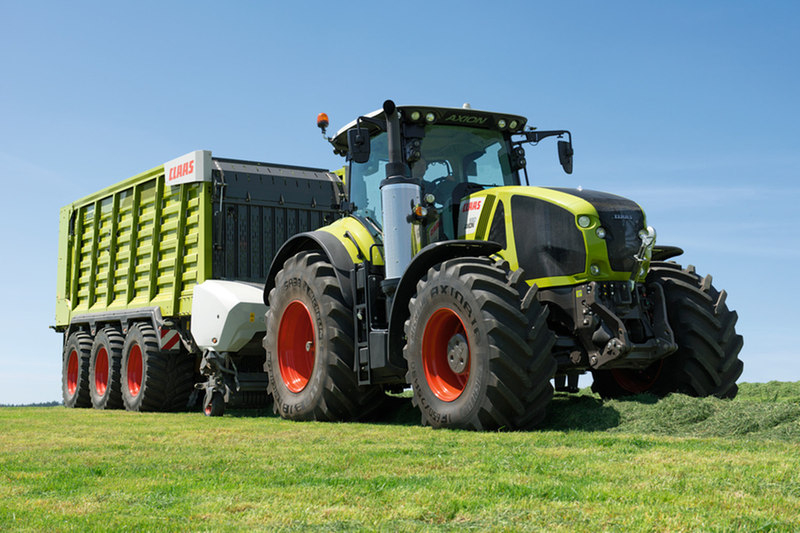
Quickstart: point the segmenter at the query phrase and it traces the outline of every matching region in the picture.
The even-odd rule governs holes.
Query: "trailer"
[[[263,367],[264,305],[263,294],[267,270],[281,245],[294,235],[326,226],[339,217],[342,189],[340,175],[321,169],[214,157],[211,152],[198,149],[65,206],[60,212],[56,317],[55,329],[64,334],[62,384],[64,404],[69,407],[124,408],[135,411],[171,411],[185,408],[202,391],[205,414],[220,415],[227,401],[257,402],[267,400],[267,376]]]

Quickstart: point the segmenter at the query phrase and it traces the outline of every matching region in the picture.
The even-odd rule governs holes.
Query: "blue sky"
[[[800,2],[625,2],[304,2],[0,2],[0,173],[5,201],[0,211],[2,305],[0,309],[0,404],[60,400],[61,337],[47,328],[54,322],[58,211],[61,206],[98,189],[195,149],[210,149],[217,156],[333,168],[341,165],[315,127],[316,113],[328,112],[333,131],[391,97],[399,104],[461,105],[520,114],[542,129],[570,128],[574,136],[575,172],[569,177],[558,169],[554,143],[528,149],[528,166],[535,184],[599,189],[627,196],[641,203],[662,244],[680,245],[687,251],[681,261],[714,276],[715,284],[729,292],[728,304],[739,312],[739,331],[745,337],[743,381],[800,380],[800,349],[795,341],[795,275],[800,258],[796,207],[800,202]]]

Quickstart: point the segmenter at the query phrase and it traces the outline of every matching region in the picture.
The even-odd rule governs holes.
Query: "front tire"
[[[354,367],[354,325],[352,309],[346,304],[332,266],[325,256],[316,251],[304,251],[288,259],[275,279],[275,287],[269,292],[269,308],[266,315],[266,332],[264,343],[266,354],[265,368],[269,377],[269,390],[272,395],[275,412],[284,418],[294,420],[339,421],[361,418],[367,415],[381,402],[382,391],[376,386],[359,386]]]
[[[408,364],[407,380],[413,387],[413,402],[421,411],[423,423],[438,428],[454,428],[474,430],[524,429],[534,426],[542,420],[554,392],[550,381],[557,366],[550,353],[555,338],[546,325],[547,310],[534,300],[527,315],[520,310],[520,292],[511,281],[504,266],[485,258],[459,258],[434,266],[418,284],[416,295],[409,302],[410,317],[405,324],[407,342],[403,352]]]
[[[675,392],[697,397],[715,396],[722,398],[734,398],[739,390],[736,381],[743,371],[743,364],[738,355],[743,345],[743,338],[734,331],[738,315],[726,306],[724,292],[716,289],[711,282],[711,277],[701,278],[692,267],[685,269],[673,262],[652,262],[647,279],[647,283],[656,282],[664,289],[668,319],[679,350],[643,371],[626,370],[596,371],[593,390],[604,397],[612,398],[645,392],[661,396]]]

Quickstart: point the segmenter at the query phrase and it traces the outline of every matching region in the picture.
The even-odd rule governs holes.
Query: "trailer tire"
[[[121,375],[122,353],[124,338],[116,328],[106,327],[97,333],[92,346],[90,360],[89,383],[92,406],[97,409],[117,409],[122,408]]]
[[[65,407],[73,408],[77,407],[83,408],[92,406],[89,387],[89,366],[92,344],[92,337],[83,331],[76,331],[67,338],[64,348],[62,362],[62,394]]]
[[[420,409],[423,423],[438,428],[454,428],[474,430],[528,429],[542,420],[554,392],[550,380],[557,368],[551,352],[555,338],[546,323],[548,310],[534,300],[524,312],[520,309],[521,294],[516,281],[521,276],[509,276],[506,263],[497,263],[487,258],[460,258],[446,261],[429,269],[426,276],[418,282],[416,294],[409,302],[410,317],[405,323],[406,343],[403,353],[408,365],[407,380],[413,387],[413,402]]]
[[[359,386],[354,367],[354,325],[352,309],[345,302],[332,265],[323,254],[317,251],[304,251],[287,259],[282,269],[275,278],[275,286],[269,293],[269,308],[266,314],[266,333],[264,341],[266,360],[264,367],[269,377],[269,391],[273,397],[273,410],[283,418],[295,420],[342,421],[367,417],[381,402],[384,392],[377,386]]]
[[[183,352],[168,352],[160,350],[158,338],[152,326],[142,323],[137,323],[128,330],[123,348],[122,371],[122,397],[125,408],[130,411],[175,411],[185,409],[193,389],[194,375],[194,360]]]
[[[204,400],[203,411],[205,416],[212,417],[223,416],[226,407],[223,393],[217,391],[212,393],[210,397]]]
[[[712,285],[710,276],[703,278],[696,274],[693,267],[683,269],[676,262],[653,262],[646,281],[658,283],[664,290],[669,323],[679,349],[663,360],[656,363],[644,371],[620,370],[596,372],[593,390],[602,396],[610,398],[645,392],[661,396],[675,392],[697,397],[715,396],[722,398],[734,398],[739,390],[736,381],[743,371],[743,364],[738,355],[743,345],[743,338],[734,330],[739,315],[727,307],[724,294]]]

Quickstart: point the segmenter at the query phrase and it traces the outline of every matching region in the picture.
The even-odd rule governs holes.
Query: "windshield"
[[[434,194],[436,207],[449,207],[459,202],[462,197],[482,188],[519,184],[518,174],[511,170],[506,139],[501,132],[458,126],[427,125],[424,129],[419,159],[410,163],[412,177],[422,179],[423,194]],[[388,160],[387,135],[384,131],[371,139],[370,159],[365,163],[352,163],[350,169],[350,199],[355,205],[354,214],[371,218],[380,228],[382,223],[380,183],[385,177],[385,168]]]
[[[519,184],[517,174],[511,171],[506,142],[501,132],[455,126],[429,126],[425,126],[425,134],[421,144],[421,157],[411,165],[413,177],[421,178],[426,192],[443,192],[443,186],[449,182],[453,190],[458,183],[469,183],[479,185],[484,188]],[[437,198],[437,203],[445,203],[449,198]]]

